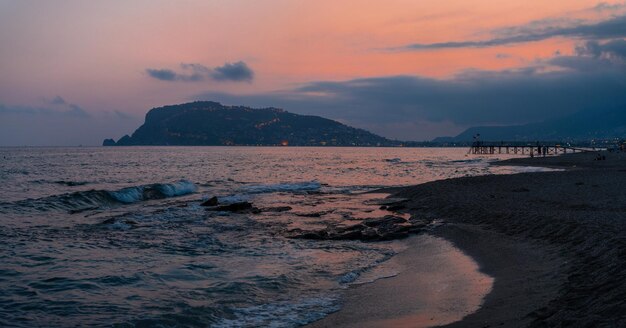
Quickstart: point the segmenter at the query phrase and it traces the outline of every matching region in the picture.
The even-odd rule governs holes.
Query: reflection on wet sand
[[[477,263],[446,240],[428,235],[420,235],[407,239],[408,248],[381,266],[393,266],[399,271],[398,275],[388,279],[379,280],[371,284],[359,285],[347,291],[343,308],[339,311],[309,326],[312,327],[330,327],[334,326],[351,327],[426,327],[442,325],[454,322],[479,309],[485,296],[491,291],[494,282],[493,278],[479,271]]]

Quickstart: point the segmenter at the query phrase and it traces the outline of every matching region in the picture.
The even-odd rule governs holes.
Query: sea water
[[[524,169],[487,165],[497,158],[468,155],[463,148],[364,148],[228,147],[96,147],[92,148],[0,148],[0,326],[101,326],[294,327],[311,322],[339,309],[340,291],[351,284],[368,282],[394,273],[383,271],[377,273],[376,268],[403,248],[401,242],[320,241],[286,238],[284,232],[296,228],[318,228],[333,223],[383,216],[390,213],[380,209],[375,200],[386,195],[362,193],[382,187],[418,184],[439,179],[476,175],[514,173]],[[200,203],[215,195],[222,204],[248,200],[258,207],[290,206],[289,211],[252,214],[207,211]]]

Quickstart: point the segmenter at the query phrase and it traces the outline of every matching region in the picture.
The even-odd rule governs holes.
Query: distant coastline
[[[365,130],[352,127],[333,120],[317,116],[295,114],[276,108],[253,108],[242,106],[229,106],[210,101],[199,101],[190,103],[153,108],[146,115],[145,122],[130,135],[125,135],[116,141],[110,137],[102,142],[102,146],[313,146],[324,147],[328,146],[351,147],[469,147],[475,140],[466,132],[454,138],[441,137],[430,141],[405,141],[388,139]],[[489,138],[489,128],[484,128],[488,134],[480,140],[516,142],[523,144],[532,144],[538,142],[546,144],[568,144],[589,147],[597,146],[602,147],[619,143],[620,139],[610,138],[605,139],[589,138],[550,138],[538,135],[536,140],[525,137],[517,137],[509,139],[500,139],[508,136],[504,133],[496,134],[497,139]],[[511,133],[519,133],[519,129],[510,127]]]

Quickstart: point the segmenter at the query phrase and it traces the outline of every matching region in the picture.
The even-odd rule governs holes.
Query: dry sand
[[[594,161],[595,154],[586,153],[547,158],[528,158],[503,161],[499,165],[549,166],[568,169],[560,172],[525,173],[506,176],[486,176],[443,180],[396,190],[396,197],[408,197],[407,211],[418,217],[444,221],[429,234],[447,239],[475,260],[483,273],[495,278],[492,291],[486,296],[479,310],[453,323],[449,327],[537,326],[626,327],[626,154],[606,153],[607,161]],[[415,319],[421,305],[407,293],[393,293],[405,287],[414,291],[402,275],[349,289],[342,310],[314,324],[318,327],[348,326],[356,320],[374,326],[387,327],[396,325],[421,327],[431,325]],[[381,299],[386,302],[387,316],[372,310]],[[414,244],[405,256],[417,257],[420,253]],[[445,323],[434,318],[435,325]]]

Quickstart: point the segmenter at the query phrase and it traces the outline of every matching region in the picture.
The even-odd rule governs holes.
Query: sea
[[[468,155],[466,148],[333,148],[289,147],[52,147],[48,148],[0,148],[0,327],[51,327],[98,326],[131,327],[297,327],[315,321],[341,308],[341,292],[353,284],[366,284],[398,273],[380,265],[404,248],[401,241],[367,242],[290,239],[285,232],[295,229],[311,229],[391,214],[379,208],[386,194],[368,193],[382,187],[414,185],[440,179],[491,174],[510,174],[541,169],[490,166],[489,162],[503,157]],[[246,201],[259,208],[283,208],[254,214],[210,211],[200,203],[214,196],[223,204]]]

